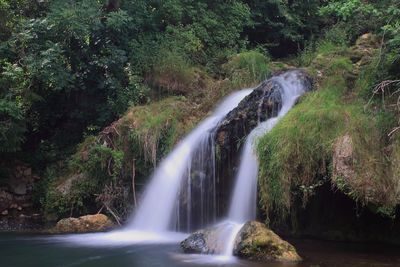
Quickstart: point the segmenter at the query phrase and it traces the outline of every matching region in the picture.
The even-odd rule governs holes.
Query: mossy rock
[[[52,232],[61,233],[77,233],[96,232],[100,232],[105,231],[111,229],[114,225],[112,221],[105,215],[101,214],[94,215],[88,215],[77,218],[69,218],[63,219],[58,222]]]
[[[238,234],[235,241],[234,254],[242,258],[258,261],[272,261],[295,262],[303,261],[302,259],[298,254],[294,246],[283,240],[279,236],[269,229],[263,224],[259,222],[251,221],[244,225]]]

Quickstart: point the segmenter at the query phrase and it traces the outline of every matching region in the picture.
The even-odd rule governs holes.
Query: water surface
[[[165,267],[223,266],[276,267],[343,267],[360,267],[375,266],[379,267],[400,266],[400,248],[380,245],[371,245],[353,244],[300,240],[292,241],[305,261],[299,264],[271,263],[258,264],[235,259],[227,261],[222,257],[187,255],[181,253],[178,243],[150,244],[134,244],[106,245],[99,242],[98,246],[94,245],[80,245],[70,239],[76,237],[87,237],[87,235],[75,236],[46,236],[14,234],[0,234],[0,267],[52,267],[56,266],[65,267],[75,266],[96,267]]]

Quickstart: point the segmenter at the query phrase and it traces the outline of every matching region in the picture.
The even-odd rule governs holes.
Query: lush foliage
[[[318,43],[315,50],[307,51],[300,56],[307,65],[310,72],[316,74],[319,90],[307,94],[273,129],[260,140],[258,147],[260,162],[260,190],[261,204],[267,217],[272,214],[285,218],[292,210],[294,203],[302,202],[305,206],[312,195],[329,180],[333,186],[359,203],[387,216],[392,216],[400,195],[397,171],[397,147],[396,137],[388,135],[396,124],[397,113],[385,108],[378,100],[370,99],[379,74],[383,74],[384,65],[377,68],[377,59],[380,49],[372,36],[367,35],[360,39],[354,47],[348,48],[340,42],[335,44],[327,38]],[[335,176],[332,165],[335,144],[345,135],[351,137],[355,157],[353,162],[354,174],[350,177]],[[369,98],[358,97],[366,93]],[[389,96],[386,101],[391,101]],[[390,146],[390,152],[386,151]]]
[[[336,122],[353,115],[356,119],[350,125],[371,120],[380,134],[359,125],[352,128],[388,137],[382,139],[384,144],[396,147],[395,139],[400,131],[400,7],[397,0],[302,0],[225,0],[221,1],[199,0],[124,0],[0,0],[0,158],[23,161],[33,166],[36,171],[47,177],[38,188],[38,202],[48,211],[64,216],[71,212],[83,212],[84,207],[95,206],[94,196],[104,195],[104,188],[108,188],[107,194],[127,195],[120,190],[123,186],[118,182],[129,183],[134,168],[139,180],[144,179],[162,155],[168,151],[181,135],[210,110],[216,100],[234,88],[252,86],[271,74],[278,65],[284,67],[284,63],[274,64],[277,59],[308,68],[317,78],[332,76],[333,81],[324,82],[322,91],[314,94],[296,109],[262,143],[268,151],[260,157],[265,165],[261,173],[269,178],[262,185],[271,185],[269,197],[274,196],[271,205],[287,207],[289,197],[283,193],[286,185],[278,185],[279,181],[296,180],[306,188],[313,186],[316,163],[329,161],[329,150],[335,137],[343,132],[343,126]],[[376,49],[370,53],[367,62],[356,63],[361,55],[348,49],[359,36],[368,32],[374,33]],[[88,178],[74,185],[73,195],[59,199],[55,189],[72,173],[79,172]],[[294,170],[287,170],[284,163],[292,156],[297,161],[299,179],[295,179]],[[72,159],[56,174],[46,167],[65,160],[73,154]],[[304,141],[302,151],[306,154],[292,154],[293,144],[299,144],[300,137]],[[124,114],[125,120],[119,121],[116,131],[105,127]],[[282,180],[275,171],[284,168],[286,177]],[[348,106],[341,97],[357,99]],[[305,158],[310,159],[309,165],[302,164]],[[91,141],[77,147],[86,138]],[[315,134],[307,140],[306,132]],[[362,194],[353,192],[360,200]],[[323,124],[331,131],[324,132]],[[363,108],[372,114],[364,114]],[[296,131],[290,125],[299,126]],[[188,106],[193,108],[186,114]]]

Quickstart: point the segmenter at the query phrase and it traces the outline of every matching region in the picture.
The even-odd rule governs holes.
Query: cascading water
[[[241,156],[239,169],[236,178],[236,183],[232,197],[228,218],[231,230],[230,235],[227,235],[225,251],[225,255],[232,255],[233,243],[236,236],[245,222],[256,219],[257,195],[257,182],[259,166],[256,150],[257,140],[273,128],[282,117],[292,108],[299,96],[306,92],[307,89],[298,76],[301,74],[297,71],[288,71],[270,80],[279,84],[280,92],[282,99],[282,106],[277,116],[260,123],[248,136]],[[232,226],[233,223],[236,227]]]
[[[141,203],[132,221],[128,226],[128,229],[142,230],[158,232],[163,232],[171,230],[171,224],[178,197],[177,198],[182,182],[186,180],[189,188],[187,191],[187,209],[189,214],[191,209],[190,185],[192,181],[191,176],[192,172],[191,167],[199,147],[208,146],[213,138],[213,130],[226,115],[230,111],[236,107],[242,99],[252,92],[250,88],[232,94],[223,101],[212,115],[205,120],[184,139],[180,142],[172,152],[164,159],[156,170],[145,192]],[[190,214],[186,215],[190,221]],[[210,151],[212,155],[215,151]],[[210,153],[206,155],[210,158]],[[215,190],[211,194],[215,194]]]
[[[144,194],[138,210],[130,223],[124,230],[105,233],[62,237],[72,242],[96,246],[103,245],[120,245],[134,243],[165,243],[182,241],[186,235],[170,232],[177,224],[179,230],[183,229],[190,230],[193,220],[200,220],[199,226],[205,226],[216,219],[217,193],[216,186],[217,180],[215,168],[215,143],[217,130],[222,120],[248,95],[254,90],[246,89],[233,94],[225,99],[211,116],[205,120],[184,139],[177,146],[160,165],[156,170]],[[307,90],[300,77],[301,73],[296,71],[289,71],[273,78],[264,84],[266,90],[280,88],[274,92],[278,94],[280,98],[274,98],[279,104],[275,106],[273,112],[264,113],[263,100],[270,101],[271,92],[259,96],[259,90],[247,98],[261,102],[257,105],[258,111],[258,125],[247,137],[242,153],[238,170],[236,174],[236,183],[231,201],[227,220],[215,226],[218,230],[217,243],[221,245],[218,250],[221,255],[215,258],[225,262],[232,259],[235,238],[245,222],[256,218],[256,205],[258,166],[258,160],[254,149],[258,138],[273,128],[276,123],[287,113],[294,104],[297,98]],[[269,115],[274,117],[262,122]],[[241,108],[246,105],[244,101]],[[186,224],[184,228],[180,226]]]

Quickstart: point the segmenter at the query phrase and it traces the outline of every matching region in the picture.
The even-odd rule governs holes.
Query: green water
[[[31,266],[44,267],[56,266],[65,267],[75,266],[100,267],[162,267],[217,266],[282,267],[332,267],[336,266],[355,267],[378,266],[400,266],[400,248],[375,245],[366,245],[308,241],[300,240],[292,241],[305,261],[299,264],[269,263],[259,264],[237,260],[229,262],[218,262],[213,257],[182,255],[178,244],[150,245],[131,245],[106,247],[102,246],[84,246],[66,241],[61,238],[56,239],[48,236],[36,236],[16,234],[0,234],[0,267],[27,267]]]

